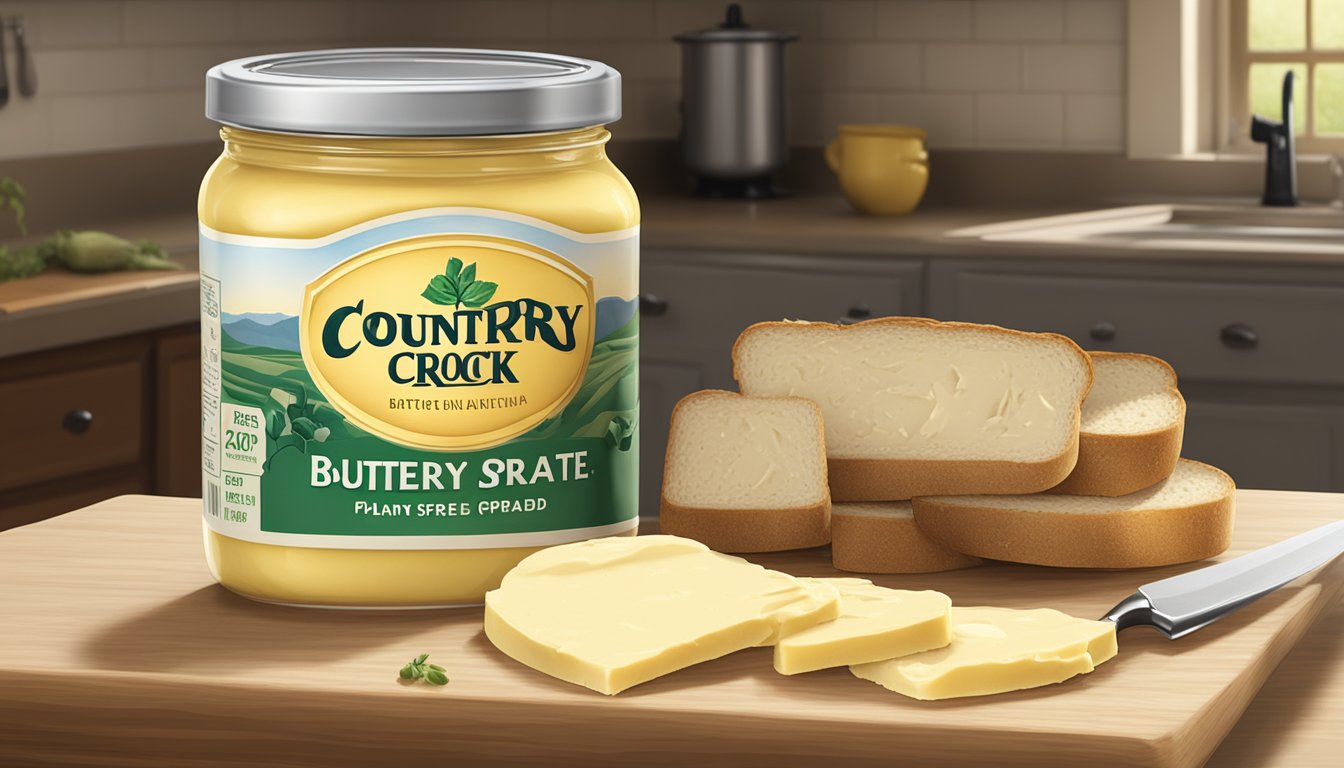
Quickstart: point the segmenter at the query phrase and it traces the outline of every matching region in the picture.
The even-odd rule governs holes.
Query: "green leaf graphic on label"
[[[447,262],[444,274],[434,276],[420,296],[436,304],[447,306],[477,308],[484,306],[494,295],[498,287],[497,283],[476,280],[476,263],[464,266],[461,259],[454,257]]]
[[[475,281],[464,289],[461,298],[463,304],[470,308],[478,308],[483,306],[492,298],[498,287],[496,283],[485,281]]]
[[[459,301],[457,290],[453,282],[443,275],[435,275],[421,295],[430,301],[436,304],[450,306],[456,305]]]

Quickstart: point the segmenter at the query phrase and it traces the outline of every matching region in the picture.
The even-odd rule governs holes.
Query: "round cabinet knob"
[[[844,316],[839,320],[839,324],[844,325],[852,324],[872,317],[872,310],[865,305],[855,305],[850,307]]]
[[[1102,321],[1093,325],[1089,332],[1089,336],[1096,341],[1111,341],[1115,339],[1116,335],[1116,328],[1113,323]]]
[[[87,432],[91,427],[93,416],[90,411],[82,409],[75,409],[67,413],[62,420],[62,428],[68,432],[78,435]]]
[[[1233,323],[1222,328],[1220,332],[1220,338],[1224,346],[1233,349],[1245,350],[1255,348],[1258,344],[1258,334],[1252,327],[1241,323]]]
[[[655,316],[660,316],[666,314],[669,308],[668,302],[654,294],[650,293],[640,294],[639,301],[640,311],[642,315]]]

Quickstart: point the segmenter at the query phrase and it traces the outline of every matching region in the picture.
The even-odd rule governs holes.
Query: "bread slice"
[[[747,397],[729,392],[710,390],[690,394],[678,403],[671,416],[661,501],[660,520],[661,532],[691,538],[722,552],[765,552],[821,546],[829,542],[830,501],[821,412],[813,402],[797,397]]]
[[[1186,406],[1177,386],[1176,374],[1169,364],[1159,358],[1138,354],[1090,351],[1096,379],[1082,406],[1078,460],[1073,472],[1050,492],[1076,495],[1119,496],[1129,494],[1160,482],[1174,471],[1180,455]]]
[[[976,566],[982,563],[980,559],[956,552],[929,538],[915,523],[911,501],[833,503],[831,521],[831,545],[833,566],[840,570],[865,573],[926,573],[952,570]]]
[[[1234,514],[1235,483],[1224,472],[1208,465],[1182,458],[1170,477],[1147,489],[1121,497],[1074,496],[1058,494],[1006,496],[951,496],[915,498],[913,505],[916,523],[932,538],[957,551],[986,558],[1050,566],[1096,568],[1139,568],[1189,562],[1219,554],[1229,546]]]
[[[740,335],[733,350],[734,374],[744,394],[752,396],[801,396],[815,401],[824,415],[832,497],[837,501],[904,500],[915,496],[954,493],[1033,493],[1053,487],[1066,478],[1076,462],[1080,407],[1093,380],[1090,358],[1068,338],[1054,334],[1028,333],[984,325],[939,322],[921,318],[890,317],[843,326],[826,323],[771,322],[752,325]]]

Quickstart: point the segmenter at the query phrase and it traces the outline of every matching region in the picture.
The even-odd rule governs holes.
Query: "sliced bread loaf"
[[[766,552],[820,546],[829,542],[830,503],[821,411],[810,400],[790,397],[747,397],[733,393],[712,390],[694,393],[681,400],[672,413],[665,464],[660,513],[661,532],[695,539],[716,550],[726,552]]]
[[[952,550],[929,538],[915,523],[911,501],[837,503],[832,506],[831,529],[833,567],[840,570],[865,573],[926,573],[953,570],[980,565],[982,560]]]
[[[1078,460],[1073,472],[1050,492],[1076,495],[1119,496],[1132,493],[1160,482],[1174,471],[1180,455],[1186,405],[1177,387],[1177,377],[1171,366],[1161,359],[1141,354],[1090,352],[1096,379],[1082,406]]]
[[[1068,338],[1053,334],[1027,333],[992,326],[941,322],[920,318],[879,318],[845,327],[826,323],[772,322],[753,325],[742,333],[733,350],[734,374],[744,394],[752,396],[799,396],[816,402],[824,415],[832,497],[838,501],[900,500],[922,495],[957,493],[1033,493],[1050,488],[1065,479],[1076,462],[1080,406],[1092,382],[1090,358]]]
[[[1151,487],[1125,496],[1109,497],[1044,494],[1008,496],[951,496],[915,498],[913,502],[915,521],[931,538],[957,551],[986,558],[1049,566],[1099,568],[1128,568],[1157,566],[1201,560],[1224,551],[1229,546],[1234,514],[1234,483],[1224,472],[1208,465],[1182,458],[1171,476]]]

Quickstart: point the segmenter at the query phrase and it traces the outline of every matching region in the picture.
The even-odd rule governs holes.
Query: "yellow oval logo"
[[[433,235],[382,245],[343,262],[307,286],[300,320],[302,357],[314,381],[337,410],[362,429],[402,445],[439,450],[472,450],[499,444],[528,431],[564,407],[582,384],[593,346],[595,304],[591,277],[558,255],[532,245],[501,238],[466,235]]]

